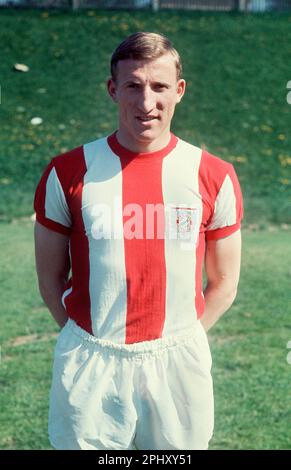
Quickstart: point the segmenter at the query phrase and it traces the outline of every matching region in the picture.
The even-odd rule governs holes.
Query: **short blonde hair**
[[[146,32],[137,32],[127,37],[115,50],[111,58],[111,75],[113,80],[117,82],[117,68],[118,62],[126,59],[141,60],[153,60],[158,58],[167,53],[171,53],[174,58],[177,72],[177,81],[182,77],[182,66],[179,54],[168,39],[161,34]]]

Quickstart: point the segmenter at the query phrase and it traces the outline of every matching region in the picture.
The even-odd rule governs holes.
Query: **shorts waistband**
[[[129,344],[122,344],[111,342],[113,341],[98,338],[92,335],[78,326],[74,320],[70,319],[69,318],[64,328],[68,328],[77,336],[81,338],[83,342],[87,342],[94,346],[98,350],[102,350],[102,352],[113,353],[117,355],[135,358],[139,356],[143,357],[147,355],[151,357],[154,355],[158,355],[170,348],[172,348],[186,344],[192,341],[201,330],[203,328],[199,320],[192,329],[174,336],[164,337],[152,340]]]

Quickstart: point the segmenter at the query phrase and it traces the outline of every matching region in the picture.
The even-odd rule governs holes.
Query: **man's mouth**
[[[148,122],[159,118],[155,117],[157,116],[136,116],[136,118],[140,121],[144,122]]]

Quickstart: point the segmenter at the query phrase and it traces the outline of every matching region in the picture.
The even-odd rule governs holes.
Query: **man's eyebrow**
[[[129,79],[124,82],[124,85],[133,84],[143,85],[143,82],[141,81],[137,78],[131,78],[133,79]],[[168,88],[170,87],[170,84],[166,82],[158,81],[156,81],[152,83],[154,86],[164,86]]]
[[[166,82],[158,81],[157,81],[152,84],[161,86],[170,87],[170,84]]]
[[[133,79],[129,79],[124,82],[125,86],[127,84],[135,83],[136,84],[141,84],[143,83],[136,78],[131,78]]]

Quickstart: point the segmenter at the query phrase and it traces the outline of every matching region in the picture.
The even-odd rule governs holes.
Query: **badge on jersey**
[[[198,207],[193,207],[175,206],[171,205],[169,208],[168,238],[171,240],[178,240],[184,243],[181,246],[187,249],[191,246],[196,245],[198,237],[199,232],[200,220],[200,211]]]

